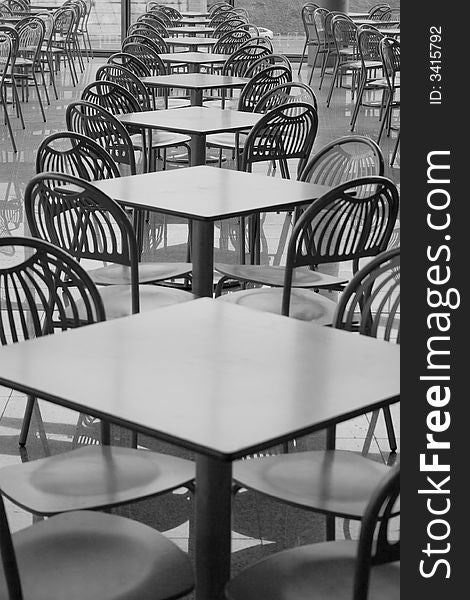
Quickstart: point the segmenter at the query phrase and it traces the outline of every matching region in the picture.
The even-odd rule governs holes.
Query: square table
[[[184,18],[178,20],[179,25],[208,25],[211,21],[211,19],[207,17],[182,17]]]
[[[0,384],[163,440],[196,452],[195,539],[197,600],[224,600],[224,587],[230,576],[232,461],[290,439],[321,430],[367,412],[399,401],[399,346],[372,338],[207,299],[201,299],[181,304],[27,341],[0,348]]]
[[[400,25],[400,21],[395,20],[387,21],[373,20],[365,18],[366,19],[360,18],[353,18],[354,23],[359,26],[360,25],[370,25],[376,27],[380,27],[381,24],[387,24],[391,26],[398,26]]]
[[[251,129],[264,115],[260,113],[252,113],[233,110],[226,110],[218,108],[208,108],[197,106],[192,106],[183,108],[141,112],[122,114],[118,118],[124,125],[152,129],[163,130],[191,135],[191,162],[192,166],[205,164],[206,156],[206,136],[214,133],[243,131]]]
[[[293,207],[311,202],[327,192],[331,188],[320,185],[207,166],[199,166],[130,176],[93,182],[95,186],[120,203],[130,207],[183,217],[192,221],[191,249],[191,257],[193,265],[193,293],[198,296],[213,296],[213,268],[214,222],[232,217],[247,215],[268,210],[286,210]],[[180,112],[186,109],[179,109],[174,112]]]
[[[182,11],[181,14],[184,18],[195,18],[202,17],[206,18],[210,16],[211,13],[206,11],[207,12],[197,11]]]
[[[192,27],[186,26],[184,27],[171,27],[167,28],[168,32],[175,36],[182,35],[182,36],[187,35],[193,36],[198,35],[196,36],[203,35],[210,35],[214,32],[214,28],[210,27],[200,26],[194,26]]]
[[[202,52],[177,52],[173,53],[162,53],[158,55],[165,63],[188,65],[191,72],[199,72],[201,66],[205,66],[211,64],[224,64],[231,55],[225,54]]]
[[[219,40],[219,38],[208,37],[200,36],[199,37],[193,36],[189,36],[185,37],[175,37],[165,38],[165,41],[168,46],[179,47],[188,47],[190,51],[198,52],[199,47],[207,47],[214,46]]]
[[[191,106],[202,106],[203,100],[203,91],[207,89],[231,89],[244,87],[250,78],[245,78],[206,73],[176,73],[168,75],[145,77],[141,78],[142,82],[148,87],[189,89],[191,93]]]

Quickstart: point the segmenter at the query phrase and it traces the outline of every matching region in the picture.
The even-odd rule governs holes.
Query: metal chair
[[[400,100],[399,96],[400,86],[400,41],[394,38],[385,38],[380,41],[379,49],[382,58],[383,68],[387,90],[387,96],[385,108],[382,117],[382,121],[378,136],[378,144],[380,142],[384,129],[387,128],[387,135],[390,136],[393,109],[400,109]]]
[[[66,110],[66,118],[67,130],[81,134],[90,138],[106,149],[116,163],[127,167],[131,174],[137,174],[136,163],[132,141],[128,131],[115,116],[108,111],[97,104],[80,101],[69,103]]]
[[[286,67],[280,66],[271,66],[255,74],[241,91],[238,101],[237,110],[248,112],[253,112],[258,102],[265,93],[281,84],[291,81],[292,77],[292,73]],[[244,135],[240,133],[209,134],[206,139],[206,146],[220,148],[219,167],[221,164],[222,149],[228,149],[235,152],[236,168],[239,169],[240,165],[240,152],[244,142]]]
[[[247,23],[246,21],[238,17],[234,17],[225,20],[219,24],[215,28],[213,32],[213,37],[219,38],[226,33],[234,30],[238,28],[243,28]]]
[[[12,55],[13,45],[12,38],[8,30],[13,28],[5,28],[5,26],[0,26],[0,101],[3,107],[4,117],[11,139],[14,152],[16,153],[17,149],[8,111],[6,96],[6,76],[9,71],[12,59]]]
[[[151,22],[157,21],[163,25],[166,28],[172,27],[173,23],[165,13],[155,11],[151,10],[153,11],[148,11],[139,17],[138,17],[137,21],[142,20],[147,21],[153,21]]]
[[[364,600],[378,598],[398,600],[400,596],[400,540],[393,537],[391,532],[400,490],[400,467],[396,466],[388,471],[382,478],[377,480],[368,497],[358,541],[348,540],[324,542],[301,546],[279,552],[247,568],[230,580],[226,587],[226,599],[231,600],[254,600],[260,597],[268,597],[273,600],[295,600],[312,598]],[[355,488],[356,481],[350,479],[351,490]]]
[[[369,11],[368,19],[371,20],[377,20],[377,21],[381,20],[383,15],[387,15],[390,9],[391,8],[389,4],[378,4],[373,6],[372,6]]]
[[[147,68],[151,76],[156,76],[168,74],[168,70],[158,54],[163,52],[154,41],[139,35],[138,37],[134,35],[128,40],[126,39],[122,47],[122,53],[132,55],[139,59]]]
[[[114,268],[105,267],[94,270],[93,277],[108,283],[100,291],[106,311],[107,318],[111,319],[193,299],[193,295],[183,290],[155,285],[141,285],[141,274],[147,273],[144,262],[139,270],[139,254],[135,231],[125,212],[117,203],[88,182],[70,175],[55,173],[45,173],[34,176],[25,189],[25,209],[29,227],[34,237],[47,240],[61,247],[78,260],[91,260],[100,263],[113,263]],[[158,280],[162,280],[188,274],[191,268],[190,264],[176,264],[177,275],[166,273],[164,264]],[[127,280],[127,285],[113,285],[119,278]],[[157,268],[153,263],[147,274]]]
[[[58,69],[60,66],[60,57],[66,59],[71,73],[72,85],[75,87],[78,82],[78,77],[74,61],[75,48],[73,38],[76,14],[72,6],[67,5],[54,12],[54,22],[51,34],[51,43],[50,47],[51,51],[56,58],[55,63]]]
[[[373,257],[386,250],[398,213],[398,192],[395,185],[388,179],[379,176],[355,179],[337,186],[313,202],[299,217],[295,223],[288,245],[286,263],[275,287],[244,290],[223,295],[218,299],[303,320],[313,320],[321,324],[332,324],[331,306],[336,306],[332,301],[310,291],[293,286],[298,267],[316,269],[318,265],[352,260],[354,272],[358,271],[359,259],[367,257]],[[253,225],[250,241],[251,257],[258,251],[256,225]],[[225,268],[217,264],[215,268],[225,276]],[[319,285],[324,279],[325,275],[319,274]],[[302,268],[298,273],[298,278],[302,277]],[[252,280],[257,281],[253,272]],[[247,160],[252,152],[248,152]]]
[[[137,112],[142,112],[144,108],[136,97],[127,89],[116,83],[108,80],[92,82],[84,88],[80,98],[84,101],[99,105],[115,115]],[[139,130],[133,127],[127,128],[131,136],[133,147],[144,154],[144,171],[154,169],[159,151],[174,147],[186,147],[190,160],[190,136],[164,131],[153,131],[148,143],[146,139],[146,129]],[[166,157],[164,157],[163,165],[164,169],[166,165]]]
[[[133,44],[136,45],[146,46],[150,48],[155,54],[165,53],[169,53],[169,48],[164,38],[160,36],[156,33],[154,33],[151,39],[148,35],[136,34],[132,34],[125,37],[122,42],[122,52],[130,52],[127,48]]]
[[[311,87],[300,82],[288,82],[279,85],[266,93],[259,101],[255,107],[254,112],[267,112],[283,104],[287,104],[293,102],[299,102],[311,104],[318,113],[318,102],[314,92]]]
[[[281,455],[237,461],[234,465],[234,478],[238,486],[253,489],[287,503],[327,515],[327,539],[335,539],[334,515],[348,519],[359,520],[363,518],[370,494],[389,468],[360,454],[351,451],[335,450],[335,427],[327,430],[327,451],[305,451],[286,453]],[[394,337],[399,342],[400,304],[400,252],[399,247],[380,253],[354,276],[341,296],[333,320],[334,327],[375,337],[389,341]]]
[[[148,35],[151,39],[155,39],[157,43],[163,38],[169,38],[169,33],[163,25],[159,25],[155,20],[151,23],[142,20],[134,23],[135,24],[130,25],[127,31],[127,36],[138,35]]]
[[[327,16],[331,13],[325,8],[320,7],[315,10],[312,17],[316,38],[318,43],[315,47],[315,52],[314,61],[308,82],[309,86],[313,78],[314,70],[318,56],[322,55],[322,62],[320,68],[320,78],[319,89],[321,89],[326,69],[327,62],[330,51],[334,44],[331,32],[331,28],[327,29]]]
[[[287,69],[292,73],[292,66],[289,60],[285,55],[279,54],[272,54],[272,53],[259,58],[254,62],[251,65],[247,70],[245,74],[246,77],[251,78],[255,75],[269,67],[283,67]]]
[[[254,45],[259,46],[265,48],[269,50],[272,55],[273,51],[273,45],[269,37],[260,35],[256,36],[253,36],[242,45],[241,48],[249,45],[250,46]]]
[[[371,139],[360,136],[348,136],[329,143],[313,156],[298,174],[298,180],[333,187],[353,179],[384,174],[384,158],[378,145]],[[277,251],[272,260],[272,265],[241,265],[217,264],[215,269],[224,274],[216,288],[216,296],[220,295],[226,281],[233,280],[246,284],[253,283],[260,285],[273,286],[282,285],[285,269],[280,264],[292,219],[288,214],[282,229]],[[339,268],[328,263],[318,265],[317,270],[299,269],[295,273],[292,284],[293,287],[316,289],[344,289],[345,279],[339,277]],[[369,192],[365,186],[357,190],[368,195]],[[301,214],[296,210],[296,218]],[[285,84],[287,89],[290,84]]]
[[[84,512],[69,512],[106,508],[165,493],[183,485],[191,485],[195,472],[193,462],[144,450],[110,446],[109,424],[102,422],[102,445],[91,445],[50,457],[0,468],[0,492],[14,503],[35,514],[46,515],[50,518],[11,537],[2,497],[0,500],[0,543],[2,562],[0,573],[0,597],[12,599],[38,597],[37,592],[44,597],[60,597],[69,583],[74,597],[93,599],[98,597],[119,598],[122,594],[122,579],[118,584],[111,574],[117,567],[119,575],[126,574],[126,598],[141,598],[155,593],[155,589],[166,590],[162,597],[172,598],[187,593],[192,587],[191,567],[187,558],[160,534],[142,525],[132,532],[130,522],[120,517]],[[66,252],[42,240],[20,237],[0,238],[0,247],[11,246],[14,250],[15,262],[0,268],[0,296],[8,298],[0,314],[0,344],[15,343],[53,333],[56,329],[65,330],[105,321],[105,312],[99,292],[82,267]],[[138,548],[136,563],[128,570],[126,564],[120,563],[117,555],[106,565],[118,543],[120,555],[126,547],[133,556]],[[177,576],[170,584],[168,580],[168,558],[177,570]],[[89,552],[84,552],[83,541],[90,538]],[[58,517],[51,516],[63,512],[68,512],[68,516]],[[104,562],[97,568],[95,564],[99,557]],[[91,578],[84,587],[83,576]],[[154,580],[165,577],[165,584]],[[162,562],[162,552],[169,552]],[[125,561],[135,560],[127,555]]]
[[[334,44],[334,49],[330,51],[330,55],[333,55],[335,60],[329,92],[327,98],[327,106],[329,108],[335,84],[342,85],[342,79],[348,72],[352,74],[351,90],[354,96],[354,91],[358,84],[357,80],[362,68],[362,64],[359,57],[357,47],[357,25],[346,15],[339,14],[333,16],[331,23],[332,33]]]
[[[307,49],[311,47],[318,47],[319,43],[318,36],[317,38],[314,22],[314,11],[320,7],[316,4],[310,2],[303,5],[301,13],[302,21],[305,32],[305,40],[298,71],[299,76],[301,70]],[[316,52],[314,62],[312,65],[312,72],[315,68],[316,60],[318,52]]]
[[[152,73],[145,63],[141,61],[138,57],[132,54],[122,52],[118,52],[111,55],[108,59],[108,64],[113,64],[125,67],[127,69],[135,74],[139,78],[150,76],[152,75]],[[166,74],[165,66],[162,61],[162,74]]]
[[[242,27],[240,27],[229,31],[221,36],[213,47],[213,53],[224,54],[230,55],[243,45],[242,44],[246,42],[251,38],[251,34],[247,30]]]
[[[357,31],[357,43],[361,65],[361,70],[357,95],[351,119],[351,131],[353,131],[358,117],[359,111],[361,106],[381,108],[383,104],[383,96],[387,86],[382,77],[378,77],[378,72],[382,75],[382,61],[379,48],[380,42],[385,36],[375,28],[370,26],[360,26]],[[381,101],[363,101],[364,93],[368,91],[373,92],[381,92]]]

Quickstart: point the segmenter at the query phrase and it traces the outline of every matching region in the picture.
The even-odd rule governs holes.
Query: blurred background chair
[[[189,461],[159,453],[110,445],[110,423],[101,421],[101,445],[94,444],[37,460],[11,465],[0,469],[0,489],[2,494],[21,507],[37,515],[47,516],[68,511],[111,507],[170,491],[183,485],[190,486],[195,474],[194,464]],[[2,297],[9,298],[0,314],[0,344],[4,345],[104,321],[106,317],[102,300],[97,288],[83,268],[65,251],[42,240],[30,238],[10,237],[0,239],[0,247],[10,246],[14,248],[14,260],[6,267],[0,267],[0,286]],[[34,399],[29,396],[25,416],[26,422],[33,408]],[[4,529],[0,540],[4,543]]]
[[[312,47],[318,48],[319,42],[316,32],[313,18],[315,10],[320,7],[316,4],[308,2],[302,8],[301,13],[302,21],[305,33],[305,40],[298,70],[298,74],[299,76],[304,61],[306,52]],[[314,70],[318,53],[316,51],[315,57],[315,61],[312,65],[312,71]]]

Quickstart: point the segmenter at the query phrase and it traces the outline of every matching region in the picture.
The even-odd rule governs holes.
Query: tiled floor
[[[18,119],[11,117],[19,152],[14,155],[3,122],[0,129],[0,236],[21,234],[25,231],[22,195],[26,183],[33,174],[36,149],[43,138],[51,133],[65,129],[64,111],[68,103],[79,96],[80,89],[93,79],[94,73],[103,60],[96,59],[88,63],[77,88],[71,87],[69,76],[63,71],[59,78],[59,100],[52,99],[46,110],[47,122],[43,124],[34,92],[24,107],[26,130],[21,130]],[[233,537],[234,565],[235,570],[253,559],[281,548],[320,539],[323,535],[324,522],[322,518],[307,512],[282,505],[247,492],[240,492],[234,503]],[[56,406],[40,402],[40,412],[35,413],[26,450],[19,452],[17,441],[26,399],[21,395],[0,387],[0,465],[12,464],[69,449],[77,426],[83,443],[96,439],[97,429],[77,422],[78,415]],[[147,501],[123,508],[119,512],[152,524],[173,539],[184,548],[188,548],[192,502],[190,494],[184,489],[155,500]],[[338,427],[338,447],[368,454],[372,459],[390,463],[397,457],[390,454],[384,424],[381,417],[372,436],[367,436],[369,417],[363,416]],[[331,140],[349,133],[348,125],[351,111],[351,91],[335,89],[332,105],[328,110],[325,105],[326,89],[318,90],[316,76],[313,86],[318,97],[319,107],[319,128],[314,150],[318,149]],[[277,242],[284,216],[270,214],[264,226],[269,255],[277,252]],[[183,225],[171,225],[169,231],[169,249],[164,252],[180,256],[185,250],[186,231]],[[356,132],[375,138],[378,130],[378,115],[369,110],[367,116],[362,111]],[[33,517],[7,502],[12,528],[16,530],[31,523]],[[152,449],[164,449],[182,456],[178,449],[143,437],[139,444]],[[297,441],[300,448],[312,448],[322,446],[322,435]],[[339,536],[355,535],[358,527],[341,521],[337,528]],[[383,140],[381,146],[388,164],[395,140],[394,136]],[[399,184],[399,154],[395,167],[386,169],[386,175]],[[396,405],[392,410],[396,431],[399,436],[399,410]],[[162,245],[152,250],[152,256],[161,254]],[[305,67],[300,75],[304,82],[309,73]],[[0,261],[5,262],[10,256],[0,254]]]

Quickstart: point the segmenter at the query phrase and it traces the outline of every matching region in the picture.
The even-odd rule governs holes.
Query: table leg
[[[191,256],[193,267],[192,292],[199,297],[213,297],[213,258],[214,236],[214,223],[209,221],[193,220],[192,224],[191,245]]]
[[[195,525],[196,539],[196,600],[224,600],[224,587],[230,577],[231,531],[231,497],[232,463],[205,456],[198,455],[196,463],[196,521]]]
[[[206,157],[206,136],[199,134],[191,134],[191,166],[204,165]]]
[[[192,89],[191,92],[191,106],[202,106],[203,102],[203,90],[201,89]]]

